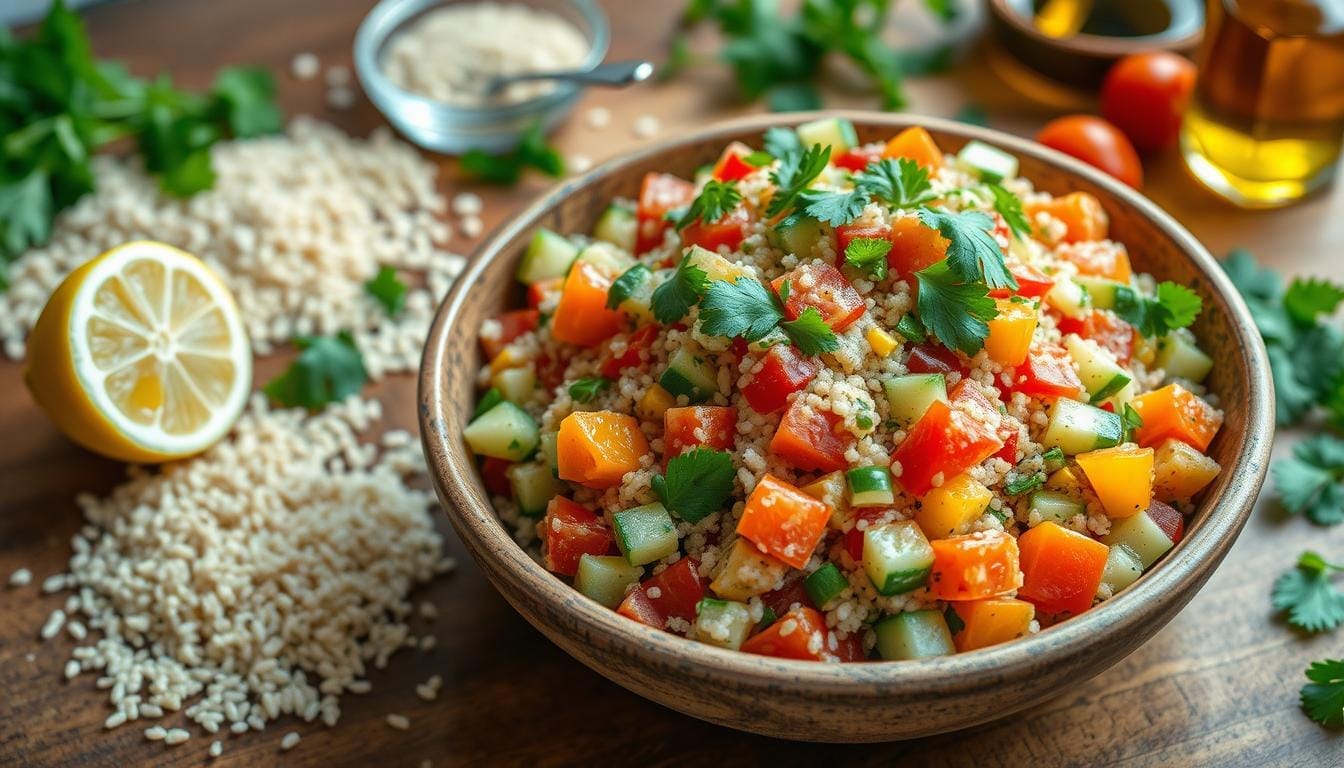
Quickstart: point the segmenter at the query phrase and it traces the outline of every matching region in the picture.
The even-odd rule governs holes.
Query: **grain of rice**
[[[295,55],[292,59],[290,65],[291,74],[296,78],[302,80],[309,80],[317,76],[321,67],[319,58],[311,52],[302,52]]]
[[[483,232],[484,226],[483,222],[479,217],[473,216],[466,216],[461,219],[459,223],[459,227],[463,235],[468,238],[476,238]]]
[[[80,674],[81,668],[79,661],[72,659],[66,662],[64,670],[64,675],[66,679],[72,679]]]
[[[154,741],[163,740],[167,734],[167,730],[161,726],[155,725],[144,730],[144,735],[147,740]]]
[[[50,613],[48,618],[40,630],[40,635],[43,640],[50,640],[61,630],[66,618],[65,612],[59,608]]]
[[[301,739],[301,734],[292,731],[285,734],[282,738],[280,744],[280,749],[283,751],[287,751],[298,745]]]
[[[418,607],[418,612],[420,617],[428,621],[433,621],[437,618],[438,614],[436,606],[432,603],[428,601],[422,601]]]
[[[592,107],[585,113],[585,121],[588,126],[593,129],[599,129],[607,127],[611,121],[611,114],[610,110],[604,107]]]
[[[208,750],[208,755],[213,758],[222,755],[223,749],[223,743],[220,741],[213,741]]]
[[[349,85],[351,81],[351,72],[349,68],[343,65],[333,65],[326,70],[324,79],[327,85],[332,87]]]
[[[54,593],[60,591],[66,587],[66,574],[58,573],[47,577],[43,582],[41,587],[42,593]],[[0,301],[4,301],[1,297]]]
[[[568,170],[573,173],[583,173],[591,169],[593,162],[589,156],[581,154],[570,155],[567,161]]]
[[[452,212],[459,216],[478,216],[483,210],[483,202],[479,195],[469,192],[463,192],[454,196],[451,205]]]
[[[29,585],[32,580],[32,574],[30,570],[26,568],[20,568],[12,572],[8,580],[8,586],[17,588]]]
[[[410,722],[408,718],[402,715],[393,713],[386,716],[386,721],[389,726],[395,729],[404,731],[409,730]]]
[[[109,730],[117,728],[126,723],[127,719],[127,712],[118,710],[106,718],[104,722],[104,728]]]
[[[167,731],[163,741],[169,745],[176,745],[184,743],[190,738],[190,734],[186,729],[175,728]]]

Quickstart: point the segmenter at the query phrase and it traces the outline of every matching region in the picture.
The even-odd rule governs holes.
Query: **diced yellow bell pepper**
[[[745,538],[740,537],[735,540],[727,558],[710,585],[711,590],[720,598],[744,601],[773,590],[788,570],[786,564],[760,551]]]
[[[1077,455],[1075,458],[1110,518],[1125,518],[1144,511],[1151,505],[1154,483],[1154,451],[1150,448],[1139,448],[1131,446],[1118,446]]]
[[[655,384],[646,391],[636,407],[637,413],[643,420],[663,422],[665,411],[677,404],[675,397],[660,385]]]
[[[525,366],[529,361],[520,354],[511,345],[506,347],[490,362],[491,374],[496,374],[503,370],[512,368]]]
[[[991,359],[1005,366],[1019,366],[1025,361],[1038,320],[1038,312],[1032,303],[1001,299],[996,301],[998,316],[988,321],[989,333],[984,342],[984,348]]]
[[[1013,598],[997,597],[979,600],[948,603],[963,623],[963,628],[954,635],[954,644],[958,652],[965,652],[998,644],[1023,636],[1028,632],[1036,610],[1031,603]]]
[[[839,531],[849,517],[850,510],[848,489],[844,471],[836,471],[822,476],[812,483],[799,488],[799,490],[827,504],[832,509],[831,526]]]
[[[1080,491],[1082,482],[1073,467],[1066,466],[1051,474],[1044,485],[1046,489],[1068,493]]]
[[[982,515],[992,499],[993,493],[982,484],[963,473],[931,490],[922,498],[920,507],[915,514],[915,520],[928,539],[940,539],[967,533],[971,524]]]
[[[1160,501],[1169,502],[1190,499],[1216,477],[1220,470],[1219,463],[1180,440],[1169,438],[1160,445],[1154,454],[1154,471],[1155,477],[1154,494]]]
[[[708,279],[712,281],[734,282],[738,278],[752,278],[753,274],[750,269],[728,259],[718,253],[706,249],[700,246],[692,246],[686,257],[692,265],[704,271]]]
[[[899,347],[900,343],[893,335],[878,327],[875,326],[870,328],[866,333],[866,337],[874,353],[880,357],[887,357]]]

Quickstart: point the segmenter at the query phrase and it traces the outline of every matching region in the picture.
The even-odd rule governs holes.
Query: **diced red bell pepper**
[[[552,357],[543,350],[537,357],[536,366],[536,372],[538,383],[545,389],[552,390],[564,381],[567,364],[562,360]]]
[[[602,517],[565,497],[557,496],[551,500],[538,531],[543,544],[545,568],[555,573],[571,576],[577,573],[580,557],[584,554],[599,556],[608,554],[614,548],[614,537]]]
[[[874,144],[856,147],[832,157],[831,161],[833,165],[855,172],[863,171],[868,165],[881,159],[883,146]]]
[[[831,655],[826,642],[826,628],[823,616],[814,608],[802,607],[782,616],[773,624],[746,640],[740,648],[744,652],[781,658],[820,661],[827,660]]]
[[[1017,295],[1029,298],[1036,298],[1044,295],[1054,286],[1054,280],[1049,277],[1035,267],[1017,260],[1010,257],[1005,259],[1008,269],[1018,283],[1018,287],[1016,291],[1006,288],[1001,288],[990,290],[989,295],[994,298],[1007,298],[1013,295]]]
[[[755,545],[757,549],[795,568],[803,568],[824,534],[832,510],[828,505],[768,473],[762,477],[748,498],[736,528],[738,534]]]
[[[1002,449],[1002,441],[994,429],[982,418],[977,418],[959,406],[953,407],[940,401],[934,401],[893,454],[893,466],[899,464],[900,472],[893,471],[902,486],[914,496],[924,496],[933,486],[933,477],[941,473],[947,480],[978,464]]]
[[[642,254],[661,244],[666,230],[672,225],[664,218],[669,211],[691,204],[695,196],[694,184],[671,174],[647,173],[642,182],[636,212],[637,223],[636,254]]]
[[[790,320],[796,320],[807,307],[815,308],[830,328],[837,332],[842,331],[863,315],[866,310],[864,301],[846,277],[835,267],[822,263],[808,263],[784,274],[771,282],[776,294],[781,294],[786,280],[789,284],[788,298],[784,302],[785,312]]]
[[[723,406],[688,406],[668,408],[664,414],[664,462],[698,446],[721,450],[730,450],[735,442],[737,415],[735,408]]]
[[[761,368],[742,389],[743,394],[751,407],[760,414],[772,413],[784,407],[789,396],[805,388],[821,369],[816,359],[802,356],[792,345],[778,344],[771,347],[764,356]]]
[[[757,169],[743,159],[752,153],[751,148],[740,142],[732,142],[724,150],[712,171],[712,177],[717,180],[724,181],[738,181]]]
[[[624,351],[618,355],[611,354],[609,342],[603,356],[600,368],[600,372],[603,377],[613,381],[619,378],[622,372],[628,368],[641,366],[645,361],[645,352],[650,349],[660,330],[659,326],[652,324],[640,327],[627,337]]]
[[[493,359],[507,346],[520,336],[538,327],[540,314],[535,308],[514,310],[503,313],[494,318],[500,326],[500,333],[496,336],[490,338],[482,334],[479,338],[485,356],[489,359]]]
[[[730,250],[736,250],[746,237],[751,220],[748,210],[744,206],[740,205],[712,222],[706,222],[702,219],[697,219],[686,226],[681,233],[682,244],[686,246],[696,245],[711,251],[717,251],[721,246],[725,246]]]
[[[1017,460],[1017,450],[1019,439],[1019,432],[1016,430],[1001,429],[1000,436],[1003,441],[1003,448],[994,456],[1012,464],[1016,464]]]
[[[841,417],[827,411],[817,411],[796,400],[785,414],[771,441],[769,448],[770,453],[805,471],[831,472],[848,468],[845,453],[855,442],[852,434],[838,431],[837,427],[842,421]]]
[[[1026,362],[1014,369],[1014,381],[1010,388],[1014,391],[1049,401],[1062,397],[1076,397],[1082,389],[1082,384],[1066,351],[1056,343],[1036,346],[1029,352]]]
[[[653,603],[649,599],[642,586],[638,586],[630,591],[617,609],[618,613],[639,622],[661,630],[666,628],[666,619]]]
[[[857,525],[844,534],[843,542],[847,552],[856,563],[861,563],[863,558],[864,536],[866,528],[861,530]],[[871,524],[879,517],[883,515],[887,510],[880,507],[859,508],[854,512],[855,522],[866,520]]]
[[[512,498],[512,485],[507,475],[508,470],[514,462],[494,457],[484,457],[481,466],[481,472],[483,481],[486,488],[491,494],[508,498]]]
[[[699,561],[690,557],[683,557],[660,573],[643,581],[641,586],[653,607],[666,617],[674,617],[694,622],[698,603],[706,594],[705,584],[699,573]]]
[[[1174,545],[1180,542],[1183,538],[1185,527],[1185,521],[1183,515],[1173,507],[1163,502],[1154,500],[1145,512],[1163,532]]]
[[[804,580],[801,574],[795,572],[786,578],[784,585],[778,589],[766,593],[761,596],[762,603],[771,609],[777,617],[788,613],[794,604],[810,607],[814,607],[804,585]]]
[[[919,374],[937,373],[945,375],[954,371],[960,372],[964,376],[967,370],[959,357],[953,352],[939,345],[927,344],[918,344],[911,347],[906,361],[907,368],[910,373]]]

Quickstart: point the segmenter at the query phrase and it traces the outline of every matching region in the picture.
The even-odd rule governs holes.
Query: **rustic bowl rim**
[[[496,559],[486,573],[507,582],[508,589],[527,589],[575,613],[575,624],[583,625],[596,648],[600,639],[614,644],[613,658],[657,657],[662,663],[773,690],[785,685],[831,696],[879,687],[884,696],[908,690],[932,693],[966,692],[986,687],[986,672],[999,684],[1028,676],[1051,657],[1068,658],[1129,632],[1140,632],[1145,622],[1174,613],[1191,598],[1225,556],[1250,515],[1266,471],[1273,434],[1273,399],[1268,357],[1245,303],[1213,257],[1190,232],[1142,194],[1081,162],[1036,143],[992,129],[932,117],[845,110],[751,116],[729,120],[613,158],[576,179],[562,183],[504,223],[487,238],[440,307],[428,335],[419,380],[419,422],[430,471],[451,523],[475,557]],[[504,251],[504,244],[535,227],[538,220],[572,193],[625,168],[693,144],[779,126],[791,126],[821,117],[841,117],[860,124],[897,128],[918,125],[940,133],[980,140],[1056,167],[1096,185],[1138,211],[1177,244],[1225,306],[1246,378],[1246,438],[1226,472],[1240,481],[1225,483],[1206,520],[1138,582],[1097,608],[1031,636],[973,652],[917,661],[834,664],[777,659],[721,649],[640,624],[585,598],[532,560],[511,536],[488,503],[478,503],[457,478],[477,471],[460,435],[447,435],[437,414],[461,406],[445,397],[448,346],[469,292],[492,261],[515,255]]]

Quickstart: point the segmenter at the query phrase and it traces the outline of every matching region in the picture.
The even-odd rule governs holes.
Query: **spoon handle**
[[[497,78],[491,81],[488,90],[494,93],[513,82],[535,80],[560,80],[590,85],[621,86],[645,80],[653,73],[653,64],[645,60],[630,60],[604,63],[587,70],[577,70],[525,73]]]

